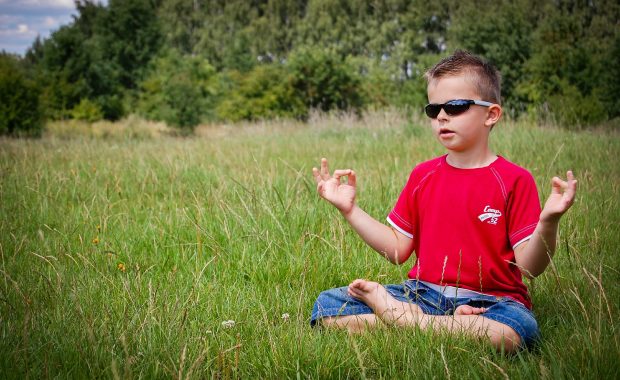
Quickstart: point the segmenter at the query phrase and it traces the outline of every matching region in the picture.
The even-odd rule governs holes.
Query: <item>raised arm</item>
[[[356,188],[356,175],[352,169],[335,170],[332,177],[329,172],[327,159],[321,158],[321,169],[313,168],[313,174],[317,183],[317,190],[320,196],[336,207],[362,239],[372,248],[394,264],[401,264],[406,261],[413,251],[413,241],[399,232],[377,221],[357,206],[355,202]],[[340,182],[342,177],[347,177],[347,183]]]
[[[573,203],[577,187],[577,181],[571,171],[567,171],[567,182],[557,177],[552,178],[552,191],[543,208],[536,228],[530,240],[517,246],[515,250],[515,254],[516,262],[524,275],[529,278],[535,277],[544,272],[555,252],[558,228],[561,216],[570,208]]]

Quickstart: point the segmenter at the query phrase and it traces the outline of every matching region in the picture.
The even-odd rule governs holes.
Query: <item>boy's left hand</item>
[[[545,204],[541,214],[541,220],[557,220],[570,208],[574,201],[577,185],[577,181],[574,177],[572,171],[567,171],[567,182],[558,177],[553,177],[552,182],[552,190]]]

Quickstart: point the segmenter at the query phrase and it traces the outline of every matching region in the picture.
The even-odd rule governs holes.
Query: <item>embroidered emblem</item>
[[[484,212],[478,216],[478,219],[482,222],[486,222],[493,225],[496,225],[498,221],[498,218],[502,216],[502,215],[501,211],[492,208],[488,205],[484,207]]]

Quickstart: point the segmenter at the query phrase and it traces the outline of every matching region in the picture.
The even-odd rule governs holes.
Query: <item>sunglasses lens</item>
[[[463,113],[469,109],[470,105],[469,103],[468,103],[456,101],[454,102],[449,102],[444,105],[444,109],[446,113],[450,116],[455,116]]]
[[[435,119],[443,108],[446,114],[450,116],[455,116],[463,113],[469,109],[470,105],[476,103],[472,100],[452,100],[442,104],[433,104],[433,103],[426,105],[425,110],[426,115],[430,118]]]
[[[425,108],[425,112],[428,117],[433,119],[437,117],[441,109],[442,105],[438,104],[428,104]]]

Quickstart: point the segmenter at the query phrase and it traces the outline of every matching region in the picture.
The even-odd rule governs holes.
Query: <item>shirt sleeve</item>
[[[415,210],[414,203],[414,190],[416,186],[415,181],[415,169],[410,175],[408,180],[399,197],[395,205],[389,214],[387,218],[388,223],[402,234],[410,238],[413,238],[413,234],[415,222],[414,214]]]
[[[508,234],[510,243],[513,249],[522,243],[530,239],[536,227],[539,220],[541,209],[538,193],[534,179],[528,171],[516,180],[514,189],[508,203]]]

